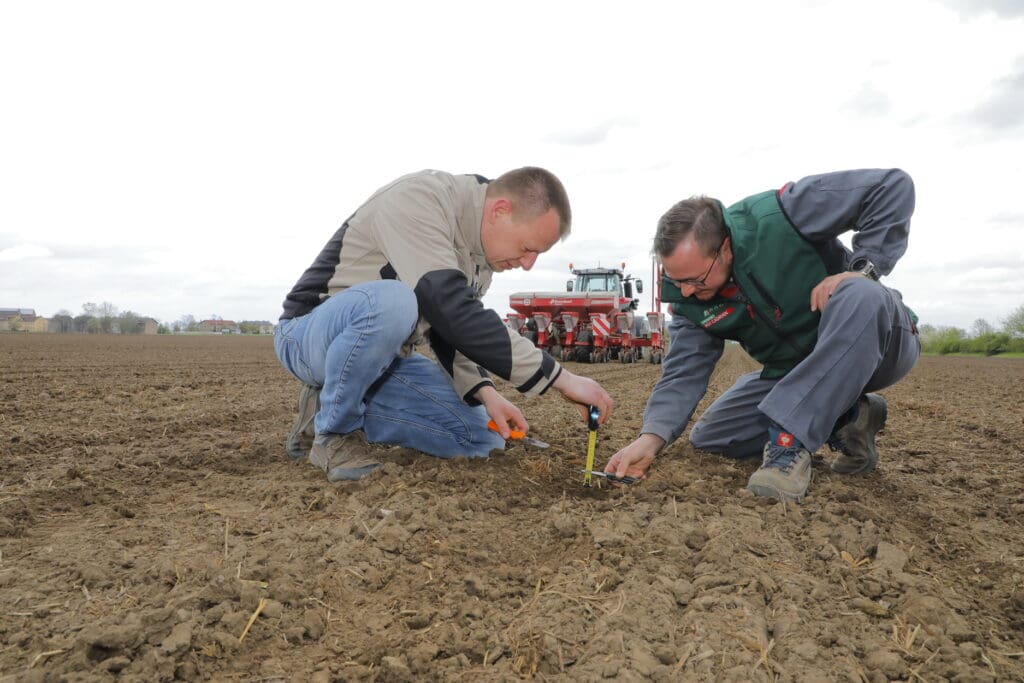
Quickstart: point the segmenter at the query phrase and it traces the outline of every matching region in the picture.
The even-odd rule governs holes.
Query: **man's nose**
[[[520,267],[524,270],[529,271],[533,266],[537,260],[538,254],[532,252],[525,255],[519,259]]]
[[[682,294],[687,297],[693,296],[696,292],[698,288],[692,285],[686,284],[680,284],[679,287]]]

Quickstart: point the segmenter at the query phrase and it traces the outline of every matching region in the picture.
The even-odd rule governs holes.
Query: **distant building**
[[[38,317],[34,309],[28,308],[0,308],[0,331],[34,331],[35,324]]]
[[[8,321],[18,317],[23,322],[34,322],[37,316],[34,309],[28,308],[0,308],[0,321]]]
[[[136,328],[133,332],[129,330],[122,330],[122,333],[129,333],[149,335],[154,335],[158,333],[159,323],[155,319],[146,317],[136,319]]]
[[[227,320],[204,320],[199,323],[199,330],[203,332],[221,334],[237,334],[241,332],[238,325],[235,321]]]

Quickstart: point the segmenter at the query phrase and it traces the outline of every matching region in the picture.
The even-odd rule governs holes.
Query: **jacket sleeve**
[[[468,285],[464,274],[458,268],[426,272],[414,288],[421,314],[431,326],[431,343],[443,366],[453,376],[457,389],[467,402],[474,403],[469,398],[481,384],[490,382],[471,362],[510,382],[523,394],[540,395],[552,385],[562,368],[551,356],[508,328],[495,311],[485,308]]]
[[[724,341],[707,333],[683,316],[673,316],[668,328],[670,343],[669,350],[663,361],[662,376],[655,386],[647,402],[641,433],[651,433],[663,439],[670,446],[684,431],[697,405],[706,392],[711,375],[724,350]]]
[[[907,249],[910,219],[915,207],[915,191],[913,182],[909,175],[900,169],[862,169],[808,176],[794,183],[788,183],[779,192],[779,200],[784,212],[800,233],[812,242],[825,242],[851,230],[856,232],[852,240],[853,258],[866,257],[883,274],[889,274]]]
[[[429,187],[413,182],[398,184],[379,197],[372,208],[373,231],[383,252],[398,278],[412,288],[417,298],[420,315],[430,326],[431,342],[443,366],[452,377],[457,390],[466,401],[483,384],[491,383],[478,366],[512,383],[520,392],[532,395],[544,393],[560,374],[560,367],[553,358],[518,335],[512,335],[497,313],[484,307],[460,268],[455,248],[456,217],[448,203],[442,201]]]

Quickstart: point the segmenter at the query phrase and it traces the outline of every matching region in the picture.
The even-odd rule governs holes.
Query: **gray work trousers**
[[[752,457],[762,453],[771,420],[793,434],[813,453],[827,441],[838,419],[855,404],[861,395],[893,385],[911,371],[920,356],[920,339],[899,293],[867,278],[857,277],[842,282],[825,307],[819,323],[819,334],[814,350],[782,379],[761,379],[759,371],[744,375],[709,407],[691,429],[690,440],[696,448],[735,458]]]

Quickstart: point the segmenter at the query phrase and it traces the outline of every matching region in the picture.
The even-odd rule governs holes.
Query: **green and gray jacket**
[[[906,250],[915,197],[912,179],[900,169],[864,169],[810,176],[775,191],[756,194],[724,210],[734,250],[733,279],[709,302],[683,297],[675,286],[663,287],[663,300],[672,305],[673,317],[669,325],[670,348],[664,360],[661,377],[648,400],[641,432],[655,434],[670,444],[681,436],[706,388],[727,339],[737,340],[764,366],[763,377],[782,377],[805,357],[816,343],[818,314],[810,312],[810,291],[828,274],[846,271],[854,258],[867,257],[882,275],[888,275]],[[838,240],[839,235],[853,231],[852,252]]]
[[[811,352],[815,344],[820,313],[809,311],[809,292],[829,273],[819,251],[799,234],[781,209],[777,191],[767,191],[747,198],[723,210],[723,218],[731,240],[733,257],[732,280],[709,301],[683,296],[677,286],[667,279],[662,280],[662,300],[670,304],[673,315],[683,316],[716,337],[738,341],[749,354],[764,366],[762,377],[769,379],[782,377]]]

